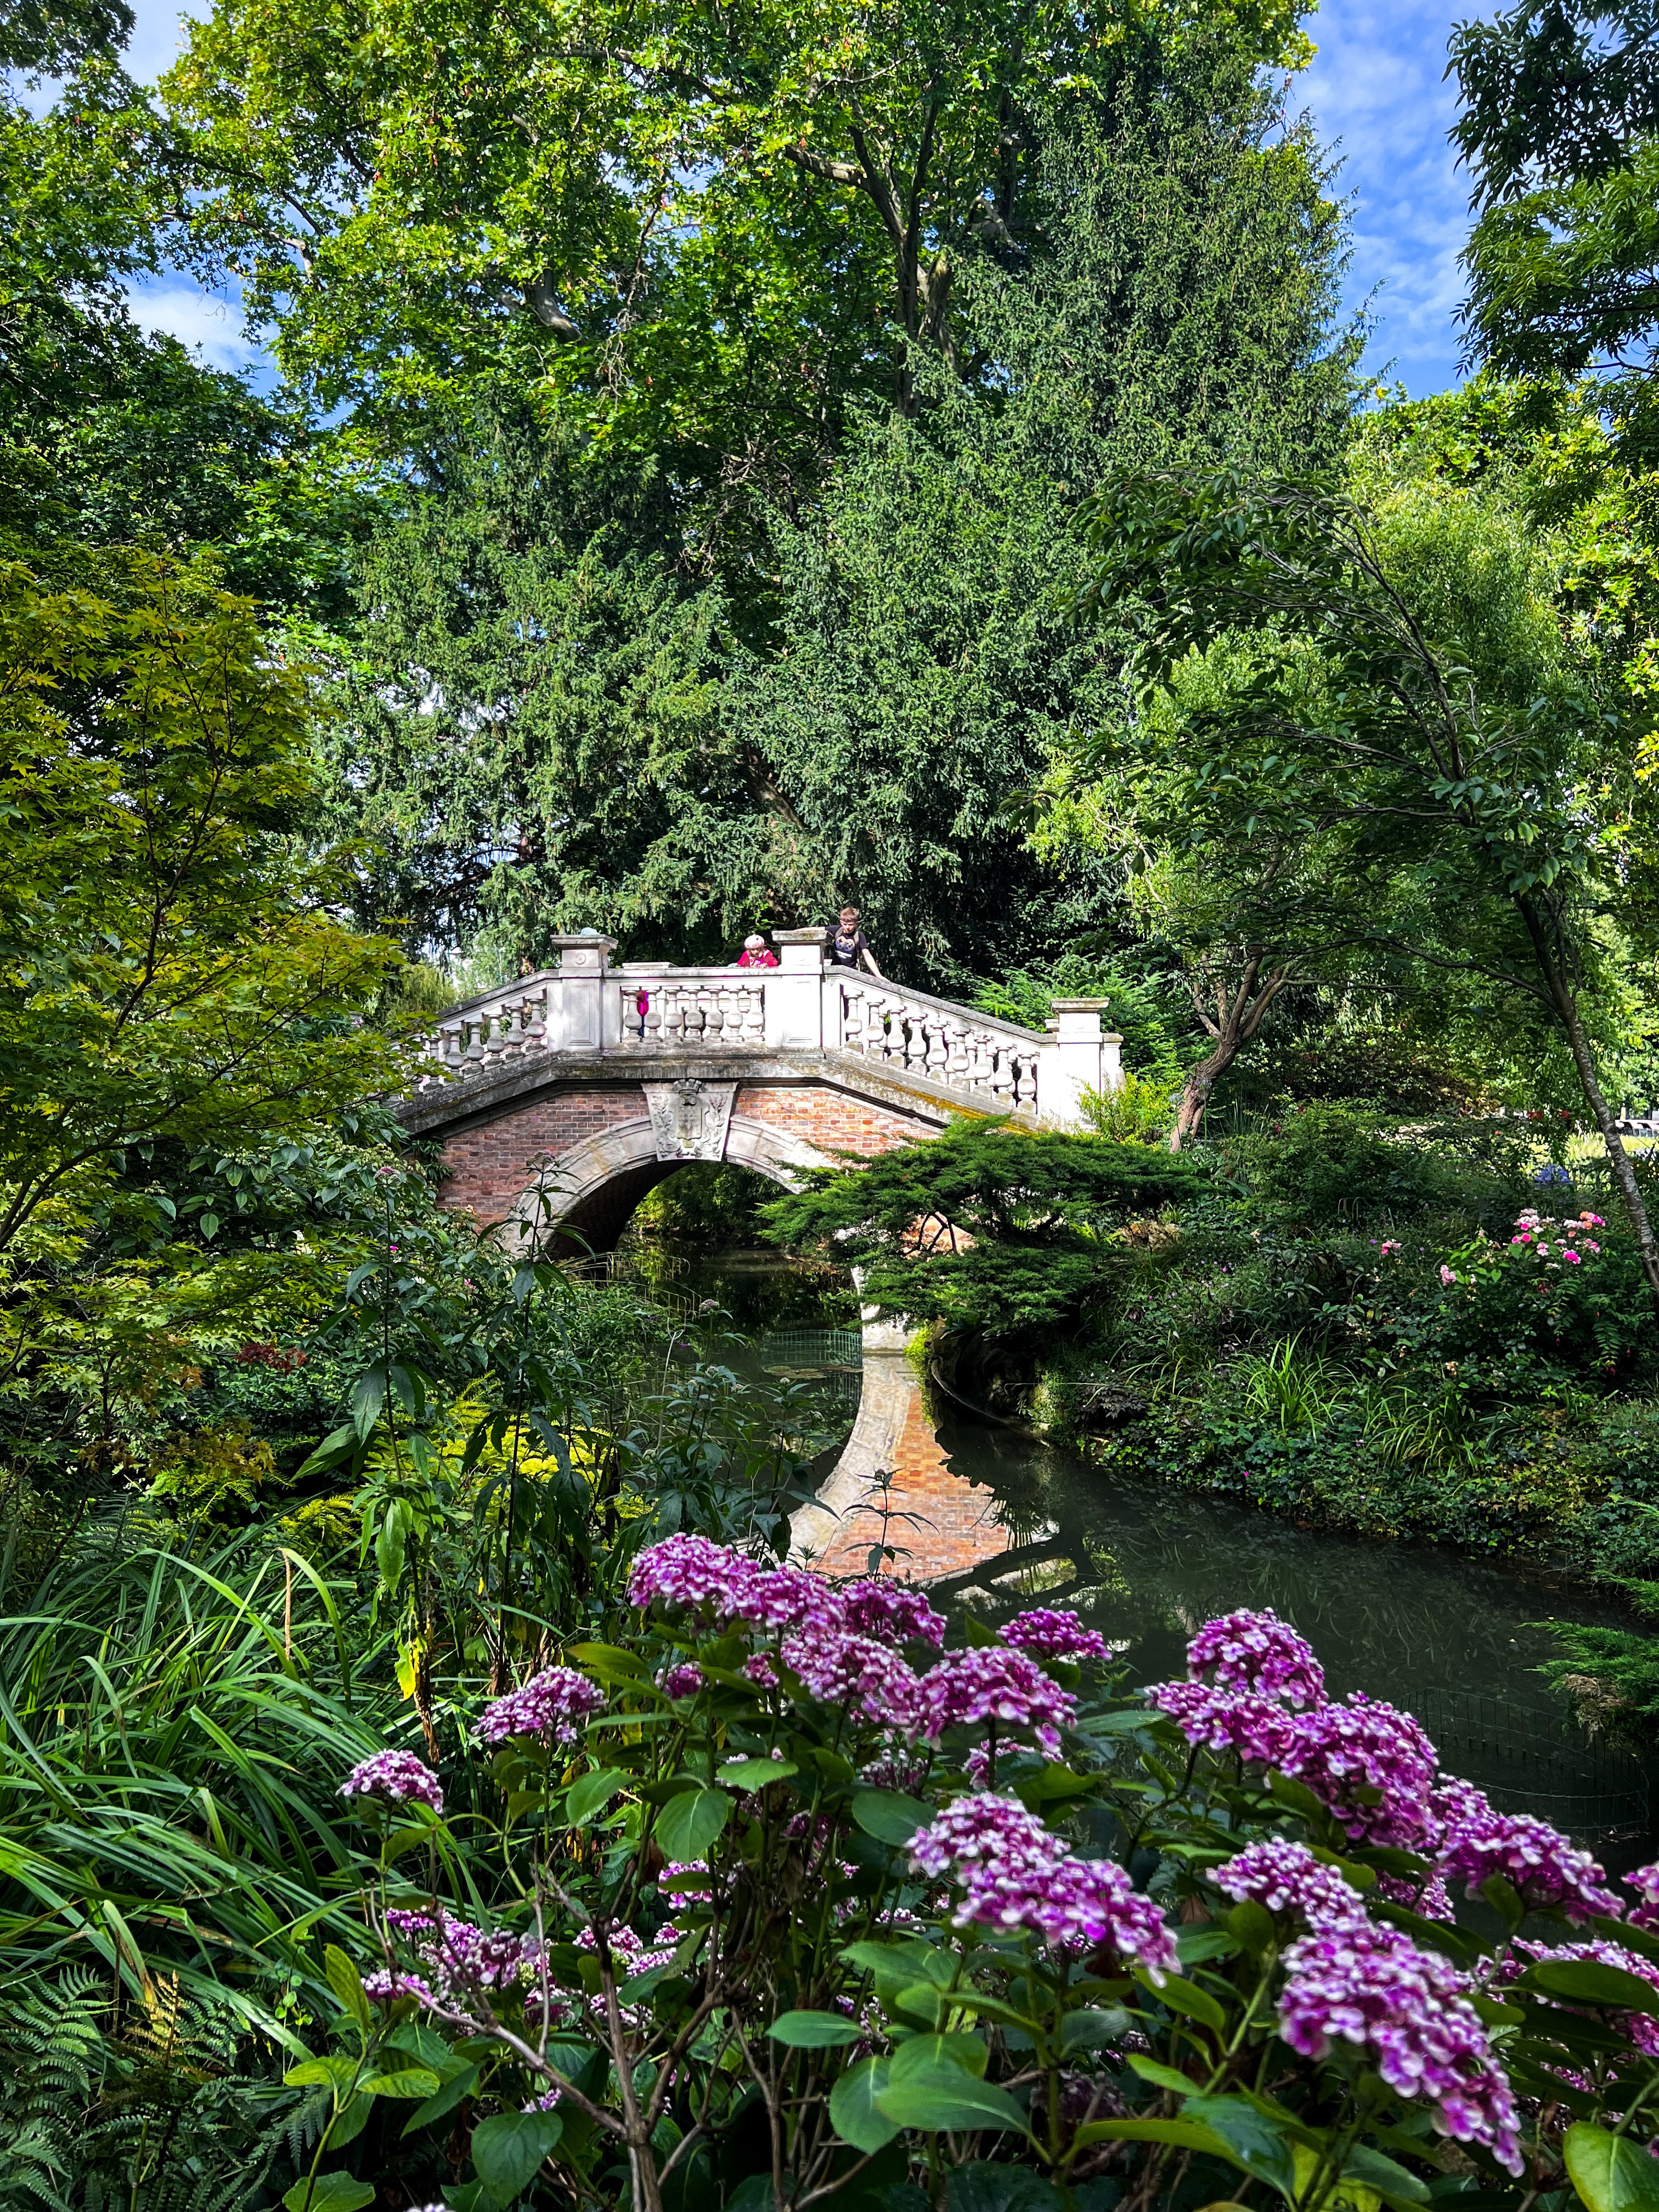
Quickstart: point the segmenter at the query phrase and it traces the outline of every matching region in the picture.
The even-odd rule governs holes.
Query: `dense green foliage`
[[[1461,24],[1452,46],[1463,103],[1455,135],[1474,177],[1479,217],[1466,255],[1474,282],[1467,315],[1474,351],[1510,375],[1607,374],[1609,405],[1635,450],[1652,460],[1655,433],[1654,337],[1659,314],[1653,282],[1659,166],[1659,72],[1655,70],[1652,17],[1645,8],[1615,0],[1546,8],[1528,0],[1493,21]]]
[[[1297,1823],[1394,1923],[1484,1977],[1480,1944],[1379,1895],[1427,1868],[1364,1851],[1310,1797],[1193,1755],[1170,1725],[1096,1679],[1060,1760],[957,1732],[894,1771],[850,1688],[821,1696],[707,1619],[643,1620],[626,1584],[644,1546],[690,1530],[775,1558],[836,1415],[794,1372],[723,1343],[690,1265],[709,1240],[769,1231],[815,1259],[785,1320],[850,1319],[840,1285],[922,1327],[934,1370],[1139,1473],[1365,1530],[1543,1552],[1653,1592],[1659,1465],[1646,1162],[1622,1160],[1613,1109],[1655,1088],[1654,698],[1659,696],[1659,506],[1651,465],[1651,82],[1639,10],[1523,11],[1459,34],[1464,143],[1481,194],[1470,326],[1492,368],[1461,393],[1356,416],[1361,329],[1340,319],[1345,223],[1327,161],[1279,76],[1308,52],[1293,5],[800,4],[459,11],[422,0],[216,0],[155,95],[124,76],[120,0],[24,0],[0,24],[0,2202],[66,2212],[403,2212],[418,2204],[676,2212],[1194,2212],[1206,2205],[1407,2212],[1431,2192],[1492,2207],[1649,2207],[1601,2121],[1636,2116],[1626,1982],[1580,1988],[1592,2021],[1528,1977],[1489,2003],[1530,2097],[1528,2181],[1436,2144],[1426,2106],[1275,2039],[1261,2009],[1291,1927],[1220,1901],[1207,1870],[1250,1832]],[[722,959],[745,931],[821,920],[853,899],[888,973],[1040,1028],[1056,998],[1103,997],[1130,1075],[1076,1134],[976,1121],[767,1200],[732,1170],[659,1196],[631,1278],[592,1281],[477,1231],[390,1115],[408,1026],[596,926],[635,957]],[[1181,1982],[1039,1957],[1005,1929],[964,1942],[901,1845],[979,1765],[1183,1925]],[[540,1918],[559,2015],[461,2020],[362,1986],[397,1955],[383,1908],[420,1899],[519,1942]],[[280,369],[266,392],[139,330],[125,288],[177,264],[238,286]],[[586,1744],[480,1740],[487,1705],[572,1656],[614,1705]],[[389,1744],[441,1773],[444,1814],[385,1824],[340,1802],[347,1770]],[[1659,1708],[1651,1640],[1608,1630],[1569,1652],[1640,1717]],[[618,1956],[664,1934],[668,1864],[713,1857],[664,1958],[623,1975]],[[696,1693],[656,1677],[696,1650]]]

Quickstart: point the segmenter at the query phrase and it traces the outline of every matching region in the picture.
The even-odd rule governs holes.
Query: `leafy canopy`
[[[1473,283],[1466,313],[1472,354],[1508,374],[1612,368],[1614,404],[1650,451],[1659,314],[1659,51],[1652,0],[1525,0],[1493,22],[1461,22],[1451,46],[1463,106],[1453,134],[1474,175],[1479,219],[1465,256]]]
[[[328,911],[340,878],[328,859],[307,855],[293,830],[310,786],[305,690],[300,672],[270,661],[248,605],[217,589],[210,567],[131,553],[106,556],[94,585],[53,591],[18,562],[0,569],[0,791],[8,858],[0,896],[0,1249],[40,1214],[74,1219],[118,1167],[127,1147],[162,1139],[223,1150],[256,1131],[298,1134],[398,1079],[398,1056],[383,1036],[353,1024],[398,957],[388,941],[355,935]]]
[[[764,1208],[773,1236],[793,1247],[832,1254],[838,1263],[861,1268],[860,1295],[883,1310],[1008,1335],[1045,1328],[1070,1318],[1103,1276],[1105,1237],[1129,1217],[1171,1205],[1208,1187],[1205,1173],[1148,1146],[1054,1133],[1030,1134],[1001,1123],[963,1121],[931,1141],[895,1149],[859,1166],[804,1173],[800,1188]]]

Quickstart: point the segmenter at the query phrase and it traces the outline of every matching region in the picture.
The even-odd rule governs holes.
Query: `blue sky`
[[[1458,258],[1468,228],[1468,184],[1455,170],[1446,136],[1455,109],[1451,88],[1442,81],[1452,11],[1443,0],[1328,0],[1307,24],[1320,52],[1295,93],[1342,159],[1339,188],[1352,199],[1354,240],[1347,294],[1352,306],[1370,299],[1376,323],[1367,365],[1420,396],[1459,381],[1455,310],[1462,290]],[[215,365],[241,367],[252,359],[235,307],[207,296],[181,279],[151,284],[134,302],[142,319],[199,347]],[[178,45],[179,0],[135,0],[137,25],[129,64],[136,76],[151,77],[165,66]]]

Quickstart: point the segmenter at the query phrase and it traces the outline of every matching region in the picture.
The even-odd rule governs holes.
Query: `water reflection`
[[[994,1492],[1010,1540],[1005,1557],[943,1583],[939,1591],[995,1619],[1026,1603],[1073,1607],[1123,1653],[1134,1683],[1183,1674],[1187,1638],[1204,1620],[1238,1606],[1272,1607],[1315,1645],[1334,1696],[1361,1689],[1418,1712],[1438,1742],[1445,1765],[1489,1788],[1505,1809],[1532,1810],[1603,1849],[1611,1863],[1627,1867],[1647,1855],[1647,1781],[1632,1759],[1580,1723],[1569,1701],[1551,1692],[1537,1670],[1556,1653],[1548,1621],[1617,1623],[1628,1617],[1583,1584],[1545,1568],[1322,1533],[1233,1504],[1114,1475],[1009,1429],[947,1414],[938,1428],[953,1473]]]
[[[1050,1590],[1125,1649],[1139,1680],[1183,1671],[1186,1638],[1206,1620],[1239,1605],[1272,1606],[1316,1644],[1334,1694],[1359,1687],[1406,1704],[1413,1689],[1460,1687],[1502,1692],[1525,1703],[1546,1697],[1535,1670],[1554,1649],[1543,1621],[1617,1622],[1620,1610],[1568,1578],[1540,1569],[1319,1532],[1239,1505],[1119,1477],[1016,1432],[962,1417],[945,1417],[938,1431],[954,1472],[997,1492],[1012,1545],[1007,1570],[1028,1591]]]

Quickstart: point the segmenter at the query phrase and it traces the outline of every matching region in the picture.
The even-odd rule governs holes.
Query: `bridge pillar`
[[[793,931],[774,931],[774,942],[779,949],[780,967],[767,975],[764,1006],[764,1036],[766,1045],[773,1049],[818,1051],[823,1046],[823,949],[828,933],[822,927]]]
[[[560,990],[549,995],[550,1018],[557,1033],[547,1036],[546,1047],[550,1051],[599,1051],[620,1044],[620,1027],[613,1036],[605,1033],[612,1025],[606,1018],[615,995],[605,989],[609,956],[617,950],[617,942],[595,933],[556,937],[551,941],[560,950]]]
[[[1102,1032],[1101,1016],[1105,1000],[1053,1000],[1053,1018],[1040,1054],[1038,1106],[1043,1120],[1073,1128],[1085,1124],[1080,1098],[1085,1090],[1102,1094],[1121,1085],[1121,1035]]]

